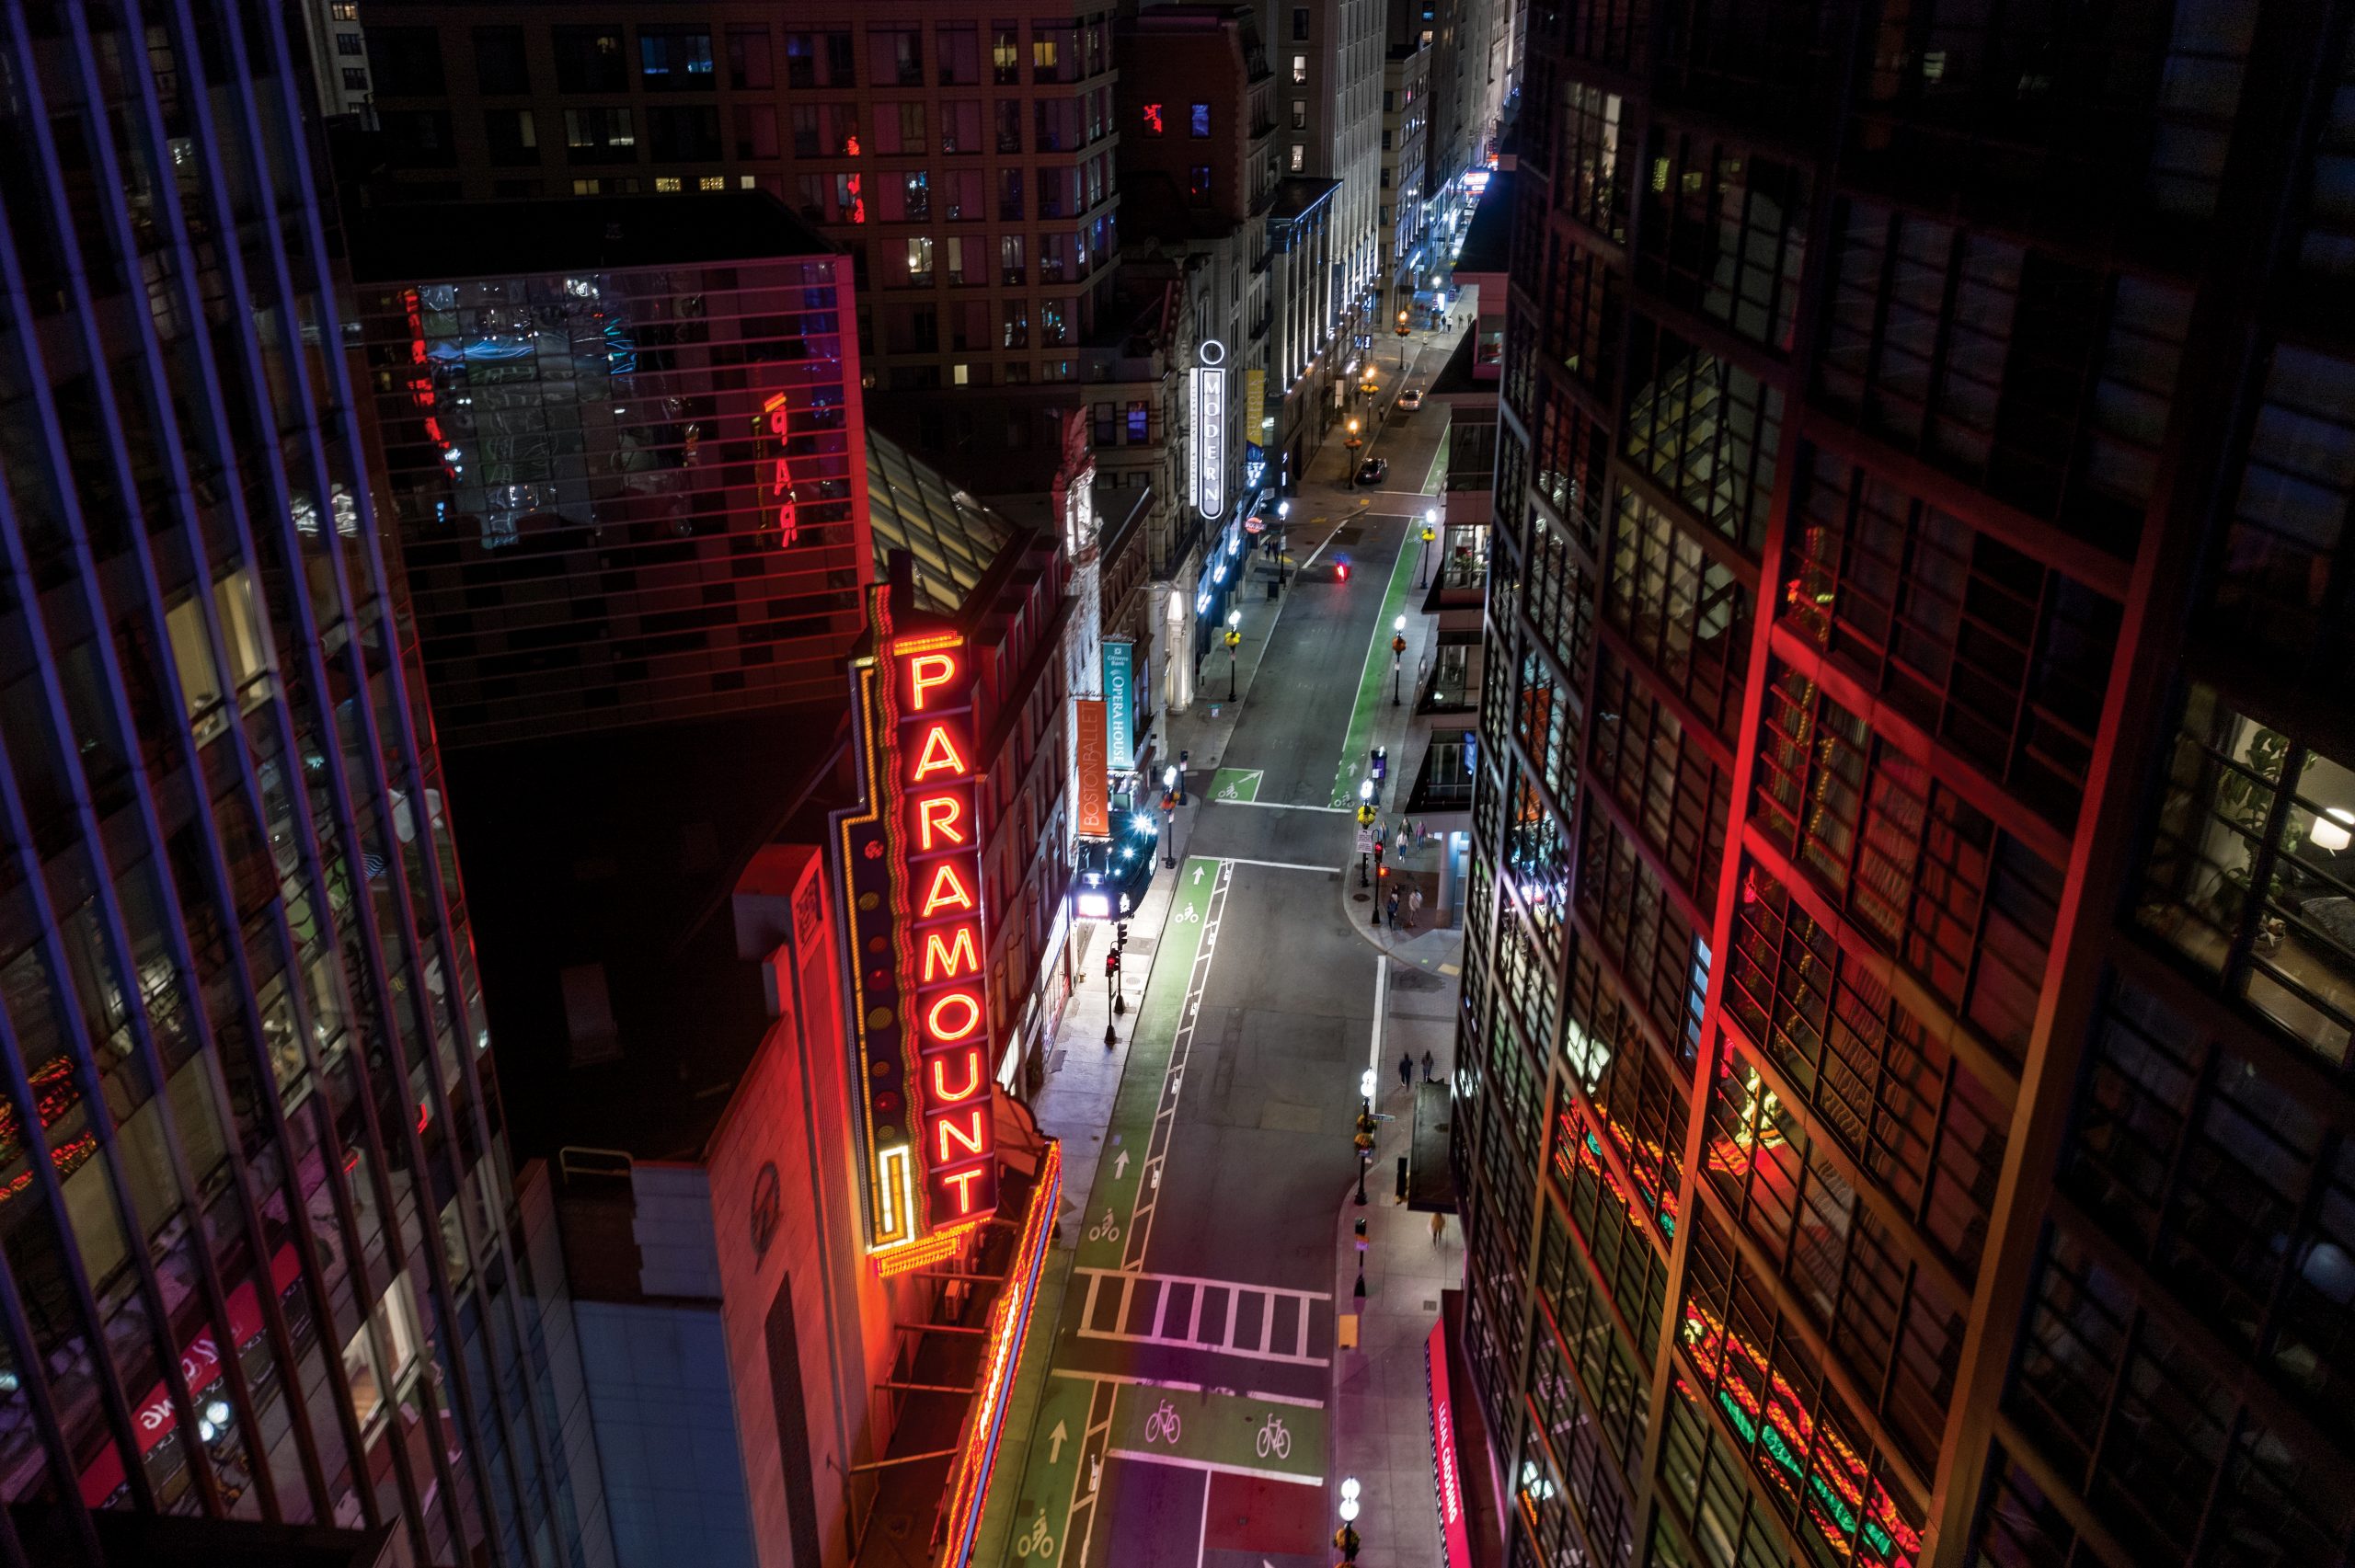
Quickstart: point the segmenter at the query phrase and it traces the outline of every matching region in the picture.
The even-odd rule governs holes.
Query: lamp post
[[[1288,548],[1288,517],[1291,507],[1290,499],[1279,500],[1277,507],[1278,529],[1277,559],[1278,563],[1278,582],[1280,590],[1285,584],[1285,564]]]
[[[1372,804],[1374,787],[1371,779],[1361,780],[1358,789],[1359,802],[1356,813],[1356,820],[1361,832],[1371,830],[1375,818],[1375,810]],[[1371,887],[1369,872],[1369,851],[1361,849],[1361,887]]]
[[[1394,706],[1401,705],[1401,695],[1403,654],[1407,647],[1404,632],[1406,619],[1402,612],[1394,619],[1394,635],[1391,645],[1394,657]]]
[[[1236,701],[1236,672],[1237,652],[1241,639],[1239,629],[1239,610],[1231,610],[1224,636],[1225,643],[1230,658],[1230,683],[1229,703]]]
[[[1436,507],[1426,510],[1419,536],[1418,588],[1427,587],[1427,567],[1429,550],[1435,538],[1436,525],[1440,518]]]
[[[1374,1143],[1373,1129],[1377,1125],[1369,1108],[1362,1108],[1356,1121],[1356,1129],[1352,1139],[1358,1157],[1359,1166],[1358,1180],[1353,1202],[1356,1207],[1365,1207],[1369,1201],[1365,1185],[1366,1173],[1371,1163]]]
[[[1345,445],[1348,452],[1349,473],[1348,487],[1353,489],[1356,484],[1357,464],[1357,453],[1361,444],[1359,434],[1361,426],[1359,418],[1352,417],[1348,421]]]
[[[1361,1547],[1360,1538],[1352,1526],[1361,1510],[1361,1484],[1355,1477],[1343,1479],[1337,1512],[1341,1524],[1334,1536],[1335,1548],[1342,1554],[1342,1564],[1354,1568]]]
[[[1178,781],[1178,770],[1172,764],[1164,773],[1165,794],[1162,799],[1163,821],[1162,841],[1163,849],[1163,863],[1166,867],[1175,867],[1177,863],[1174,856],[1174,812],[1177,802],[1175,793]]]

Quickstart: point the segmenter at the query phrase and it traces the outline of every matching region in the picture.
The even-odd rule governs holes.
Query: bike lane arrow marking
[[[1059,1462],[1062,1446],[1068,1440],[1068,1431],[1063,1420],[1059,1419],[1049,1436],[1049,1463],[1053,1464]]]
[[[1114,1162],[1114,1173],[1116,1181],[1124,1179],[1131,1156],[1124,1148],[1118,1155]]]

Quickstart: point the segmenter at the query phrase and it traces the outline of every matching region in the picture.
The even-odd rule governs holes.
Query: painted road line
[[[1130,1050],[1081,1226],[1076,1265],[1117,1269],[1131,1253],[1142,1207],[1149,1205],[1150,1185],[1158,1175],[1147,1168],[1160,1106],[1170,1098],[1171,1063],[1189,1013],[1186,1000],[1198,992],[1201,956],[1210,944],[1223,869],[1216,860],[1191,856],[1183,864],[1144,995],[1139,1003]]]
[[[1287,1365],[1327,1367],[1330,1360],[1309,1351],[1318,1304],[1331,1302],[1330,1294],[1193,1276],[1082,1269],[1087,1282],[1075,1335],[1082,1339],[1156,1345]],[[1189,1302],[1183,1333],[1166,1332],[1162,1326],[1174,1297]],[[1249,1305],[1258,1309],[1257,1345],[1236,1343],[1238,1330]],[[1148,1316],[1155,1326],[1148,1332],[1136,1332],[1126,1325]],[[1136,1292],[1151,1292],[1149,1313],[1137,1306]],[[1282,1345],[1274,1341],[1279,1315],[1286,1320]],[[1201,1325],[1207,1315],[1218,1338],[1206,1335]]]
[[[1188,861],[1181,893],[1189,915],[1198,907],[1189,900],[1202,898],[1200,916],[1187,923],[1200,927],[1161,1090],[1143,1152],[1144,1156],[1127,1239],[1121,1244],[1120,1269],[1143,1269],[1157,1207],[1157,1196],[1175,1127],[1175,1120],[1202,996],[1212,960],[1233,873],[1232,864],[1198,858]],[[1094,1260],[1082,1257],[1078,1263],[1085,1267]],[[1124,1077],[1123,1097],[1129,1086]]]
[[[1385,1028],[1389,963],[1386,955],[1377,955],[1377,972],[1370,1047],[1369,1066],[1375,1086],[1381,1086],[1385,1068]]]
[[[1201,1392],[1206,1385],[1179,1379],[1159,1379],[1133,1375],[1065,1368],[1054,1368],[1051,1377],[1090,1383],[1099,1381],[1121,1384],[1131,1384],[1194,1392]],[[1275,1398],[1279,1396],[1267,1395],[1253,1397]],[[1313,1402],[1321,1407],[1322,1402]]]
[[[1232,865],[1244,865],[1273,869],[1308,872],[1327,875],[1339,875],[1346,867],[1299,863],[1284,863],[1234,857],[1229,857],[1225,864]],[[1309,809],[1330,809],[1327,808],[1304,808]]]
[[[1351,808],[1277,801],[1264,801],[1239,799],[1230,800],[1221,799],[1218,804],[1254,807],[1264,809],[1304,811],[1349,815]]]
[[[1323,1409],[1257,1400],[1246,1395],[1215,1392],[1183,1397],[1133,1387],[1117,1390],[1107,1450],[1113,1458],[1247,1474],[1301,1484],[1322,1485],[1327,1421]]]
[[[1249,770],[1221,767],[1214,775],[1209,794],[1212,800],[1221,804],[1256,804],[1258,792],[1264,778],[1264,770]]]
[[[1403,547],[1403,539],[1372,635],[1329,804],[1338,807],[1354,804],[1356,782],[1365,762],[1380,703],[1381,677],[1387,672],[1381,656],[1386,652],[1392,624],[1402,609],[1411,583],[1413,554]],[[1403,781],[1393,779],[1385,781],[1396,793]]]

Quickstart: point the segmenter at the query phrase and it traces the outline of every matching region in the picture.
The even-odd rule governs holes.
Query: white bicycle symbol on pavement
[[[1112,1210],[1109,1207],[1102,1219],[1089,1227],[1086,1233],[1086,1239],[1090,1242],[1118,1242],[1120,1238],[1121,1232]]]
[[[1292,1441],[1290,1434],[1280,1417],[1271,1412],[1257,1434],[1257,1454],[1262,1458],[1272,1457],[1281,1459],[1288,1458]]]
[[[1043,1561],[1052,1556],[1056,1543],[1048,1531],[1048,1518],[1041,1509],[1028,1531],[1017,1540],[1017,1556],[1027,1559],[1035,1554]]]
[[[1181,908],[1175,919],[1175,923],[1197,923],[1201,917],[1196,906],[1189,904]]]
[[[1179,1414],[1170,1401],[1164,1399],[1147,1417],[1144,1425],[1145,1441],[1150,1445],[1163,1440],[1174,1448],[1178,1441],[1181,1427]]]

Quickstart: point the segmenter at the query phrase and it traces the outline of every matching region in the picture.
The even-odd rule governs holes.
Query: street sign
[[[1361,827],[1356,831],[1355,852],[1362,854],[1371,853],[1374,847],[1375,836],[1371,827]]]
[[[1246,532],[1256,534],[1263,532],[1266,527],[1265,520],[1260,516],[1255,514],[1246,518],[1244,526]]]

